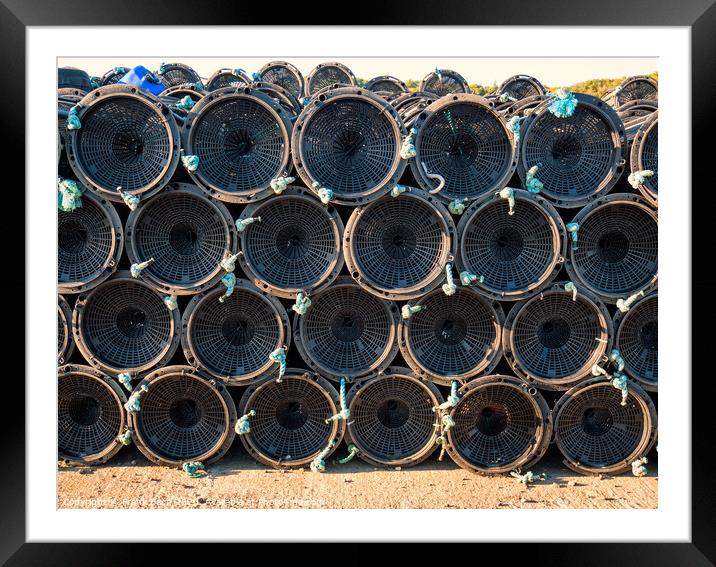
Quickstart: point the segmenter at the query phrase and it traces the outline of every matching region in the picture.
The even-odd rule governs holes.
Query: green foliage
[[[405,83],[410,92],[414,92],[417,91],[420,85],[420,81],[412,79],[408,79]]]

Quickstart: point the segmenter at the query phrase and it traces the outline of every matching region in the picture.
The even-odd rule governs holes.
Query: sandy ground
[[[323,475],[308,470],[277,471],[258,464],[235,446],[221,461],[207,467],[209,476],[194,480],[178,470],[152,465],[134,446],[124,449],[106,465],[98,467],[60,466],[58,473],[58,506],[64,508],[407,508],[656,508],[658,480],[656,462],[650,463],[648,477],[636,478],[630,473],[613,477],[582,476],[567,469],[552,448],[541,462],[531,470],[536,473],[547,472],[547,479],[526,487],[510,476],[485,477],[462,470],[446,456],[444,462],[437,462],[437,454],[417,467],[400,470],[377,469],[357,459],[345,465],[331,465]]]

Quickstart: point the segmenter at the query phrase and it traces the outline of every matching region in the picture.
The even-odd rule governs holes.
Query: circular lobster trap
[[[331,200],[339,204],[356,205],[370,201],[388,192],[399,180],[407,164],[399,155],[405,130],[397,112],[381,97],[364,89],[353,87],[339,87],[315,96],[296,120],[291,143],[294,164],[298,173],[308,187],[314,187],[314,192],[320,195],[320,189],[329,189],[333,192]]]
[[[452,261],[455,254],[455,226],[447,210],[436,198],[412,187],[397,197],[387,196],[365,206],[356,208],[349,218],[344,235],[343,250],[347,267],[354,280],[366,290],[382,298],[400,300],[416,298],[440,285],[443,272],[447,263]]]
[[[467,380],[477,375],[491,372],[502,357],[502,327],[505,317],[499,302],[491,302],[469,287],[458,286],[454,294],[449,297],[439,288],[420,298],[417,304],[423,309],[406,320],[402,319],[400,325],[400,349],[407,363],[419,377],[426,377],[439,384],[448,385],[454,380]]]
[[[62,295],[58,295],[57,312],[57,361],[59,365],[65,364],[70,358],[74,350],[74,342],[72,336],[72,311],[67,301]]]
[[[73,67],[59,67],[57,75],[58,79],[57,86],[59,88],[70,88],[79,89],[86,93],[90,92],[93,88],[89,75],[86,71]]]
[[[290,141],[292,128],[291,113],[270,96],[256,88],[245,86],[241,88],[227,88],[216,90],[208,94],[191,109],[184,124],[182,139],[184,154],[198,157],[198,167],[189,173],[196,183],[214,197],[223,201],[234,203],[247,203],[267,197],[271,192],[270,183],[274,178],[287,175],[290,161]]]
[[[521,190],[514,190],[514,214],[509,214],[509,203],[496,195],[472,204],[462,216],[458,226],[459,260],[460,271],[467,271],[478,276],[473,286],[482,293],[494,299],[503,300],[520,300],[535,294],[548,285],[557,275],[562,267],[567,244],[567,233],[561,217],[551,204],[540,196]]]
[[[202,375],[193,368],[186,366],[169,366],[146,375],[134,391],[136,395],[144,387],[149,388],[140,397],[140,412],[128,413],[134,441],[139,449],[150,461],[163,466],[180,467],[186,461],[198,461],[205,464],[217,461],[226,453],[235,438],[236,407],[226,387]]]
[[[66,127],[68,114],[71,108],[77,104],[86,94],[79,89],[71,88],[61,88],[57,90],[59,148],[58,175],[61,177],[74,177],[74,173],[69,163],[66,150],[67,142],[67,129]]]
[[[615,303],[635,293],[640,293],[656,284],[658,277],[658,227],[657,214],[642,197],[632,194],[613,194],[596,201],[581,210],[574,218],[573,222],[579,225],[577,247],[571,246],[566,265],[567,271],[577,286],[587,288],[608,303]]]
[[[326,62],[318,65],[310,72],[305,81],[304,90],[304,96],[311,97],[327,87],[338,84],[353,86],[357,84],[356,78],[351,70],[343,64],[335,62]]]
[[[636,379],[645,390],[657,392],[658,388],[658,292],[654,291],[634,302],[626,313],[617,311],[614,317],[614,324],[616,331],[614,345],[619,351],[624,360],[625,373],[630,377]]]
[[[242,69],[234,69],[222,68],[213,73],[206,81],[206,90],[211,92],[220,89],[228,87],[235,87],[233,88],[243,87],[251,84],[252,80]]]
[[[628,102],[639,99],[654,100],[658,100],[658,82],[649,76],[640,75],[642,76],[633,76],[628,78],[620,85],[602,98],[613,107],[618,107]]]
[[[225,273],[220,264],[225,257],[237,253],[238,241],[233,220],[225,205],[206,195],[196,186],[180,183],[171,183],[164,191],[130,213],[126,224],[127,252],[131,263],[140,263],[150,259],[155,260],[141,272],[140,278],[154,287],[169,294],[188,295],[216,285]]]
[[[525,99],[531,97],[545,95],[547,91],[545,87],[535,78],[528,75],[519,74],[506,79],[500,86],[495,93],[501,101],[504,97],[505,102],[509,101],[513,102]]]
[[[638,185],[638,189],[647,201],[654,206],[658,206],[658,111],[654,111],[640,126],[633,140],[630,157],[630,168],[632,172],[652,171],[653,175],[644,177],[642,182]]]
[[[278,85],[263,81],[252,83],[253,87],[275,99],[284,109],[291,113],[291,120],[295,121],[296,116],[303,110],[303,104],[288,90]]]
[[[271,377],[260,383],[249,386],[244,392],[238,405],[240,415],[250,415],[250,431],[240,436],[243,446],[254,459],[275,468],[301,467],[307,465],[326,449],[330,450],[323,458],[327,458],[339,446],[345,431],[345,420],[339,419],[326,422],[329,418],[338,413],[339,401],[338,391],[325,379],[316,374],[289,368],[280,383]]]
[[[111,201],[122,202],[122,196],[117,189],[138,197],[145,198],[158,192],[164,187],[173,174],[179,161],[180,153],[179,130],[170,108],[152,95],[131,85],[116,84],[98,88],[79,102],[77,116],[81,123],[81,128],[67,131],[67,155],[71,166],[80,181],[91,190]]]
[[[201,85],[201,78],[195,70],[187,65],[180,63],[161,63],[159,70],[155,73],[160,79],[162,84],[168,88],[189,83]]]
[[[563,463],[580,474],[617,474],[629,470],[633,461],[646,455],[655,443],[657,434],[657,416],[655,408],[647,393],[635,381],[629,381],[626,404],[622,406],[622,392],[602,376],[583,381],[569,390],[557,401],[553,410],[554,430],[554,440],[565,459]]]
[[[549,97],[525,117],[521,124],[519,154],[517,170],[522,182],[527,186],[529,173],[536,166],[536,176],[543,185],[540,193],[559,207],[568,208],[580,207],[606,194],[620,178],[624,170],[627,143],[623,124],[615,110],[603,101],[590,95],[573,93],[578,103],[570,117],[557,117],[549,111],[554,97]]]
[[[86,360],[94,367],[113,375],[125,372],[137,373],[166,364],[178,347],[180,336],[180,315],[178,309],[169,310],[161,294],[146,284],[131,277],[129,272],[119,271],[110,279],[95,288],[87,294],[80,294],[75,304],[73,315],[73,330],[76,345]]]
[[[123,405],[127,399],[121,388],[114,380],[93,368],[82,365],[63,365],[58,370],[58,400],[57,404],[58,428],[58,459],[66,464],[103,464],[116,454],[123,445],[118,438],[126,427],[126,419]]]
[[[408,92],[396,96],[390,100],[390,104],[395,108],[402,120],[407,130],[412,127],[417,117],[424,109],[435,101],[439,99],[438,95],[430,93],[418,91],[416,92]]]
[[[492,375],[474,379],[463,386],[459,391],[460,398],[457,404],[450,412],[455,424],[447,432],[447,452],[460,467],[481,474],[503,474],[519,468],[527,469],[539,461],[547,450],[552,436],[552,417],[546,401],[537,389],[514,377],[503,375]]]
[[[59,292],[70,294],[89,290],[103,282],[114,273],[120,260],[124,243],[124,235],[121,221],[114,207],[101,196],[85,191],[81,198],[82,206],[70,211],[58,210],[57,238],[58,242],[58,250],[57,279]]]
[[[475,199],[500,190],[507,184],[515,171],[516,159],[514,138],[503,116],[485,98],[471,94],[455,94],[443,98],[429,105],[417,118],[414,125],[418,132],[415,139],[416,156],[411,160],[411,170],[416,180],[424,190],[434,192],[445,201],[456,199]]]
[[[593,365],[598,364],[611,349],[613,333],[612,320],[605,306],[596,296],[585,290],[578,289],[577,293],[565,289],[565,283],[561,282],[553,285],[532,298],[520,301],[513,306],[505,322],[503,333],[503,348],[506,360],[519,377],[542,389],[551,390],[565,390],[589,375]]]
[[[341,246],[344,227],[338,212],[332,205],[322,206],[306,188],[290,186],[280,194],[245,208],[238,220],[259,219],[240,233],[241,243],[240,265],[249,278],[253,280],[257,287],[283,298],[295,298],[299,292],[310,294],[315,293],[329,285],[338,275],[344,262]]]
[[[350,416],[346,431],[346,441],[357,448],[359,457],[370,464],[384,467],[413,466],[427,459],[436,450],[437,428],[437,414],[432,410],[443,402],[443,396],[435,385],[424,379],[415,377],[407,368],[391,367],[384,372],[358,381],[349,391],[347,400]]]
[[[470,93],[470,89],[468,83],[460,74],[455,71],[447,69],[436,69],[425,76],[422,80],[418,91],[433,93],[441,97],[451,94],[460,93]]]
[[[405,93],[409,92],[405,83],[396,77],[386,75],[375,77],[366,83],[365,87],[366,89],[382,96],[385,98],[392,95]]]
[[[285,61],[273,61],[264,65],[258,72],[261,76],[261,80],[270,83],[277,85],[282,88],[291,93],[296,99],[300,99],[303,95],[304,89],[304,78],[299,69],[290,63]]]
[[[131,69],[127,67],[115,67],[110,69],[101,77],[100,84],[102,86],[106,86],[115,84],[119,82]]]
[[[495,109],[504,114],[506,119],[509,119],[517,116],[522,118],[526,116],[546,100],[548,99],[548,95],[534,95],[515,101],[509,101],[501,104],[496,97],[492,99],[496,104]]]
[[[219,298],[227,291],[223,285],[194,296],[184,312],[183,321],[182,347],[189,364],[232,385],[243,385],[276,373],[279,367],[268,356],[275,350],[282,347],[287,349],[291,342],[291,333],[288,316],[282,304],[275,298],[261,291],[246,280],[238,279],[232,294],[222,303]]]
[[[208,93],[201,84],[191,83],[184,83],[169,87],[161,93],[162,98],[168,98],[181,99],[187,96],[195,103],[202,99]]]
[[[346,276],[342,276],[332,285],[314,296],[312,304],[306,314],[293,320],[293,333],[299,352],[306,363],[315,371],[328,378],[337,379],[344,376],[348,382],[376,371],[383,371],[398,353],[397,332],[399,309],[393,302],[381,300],[363,289]]]

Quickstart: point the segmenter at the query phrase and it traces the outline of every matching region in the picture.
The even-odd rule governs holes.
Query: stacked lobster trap
[[[132,441],[154,463],[182,467],[192,475],[223,456],[237,439],[254,459],[273,467],[304,467],[319,472],[357,457],[375,466],[404,467],[447,454],[461,467],[483,474],[511,473],[525,482],[552,443],[570,468],[583,473],[645,472],[644,459],[656,442],[658,188],[656,83],[647,77],[633,77],[604,99],[563,90],[551,94],[535,77],[512,76],[487,98],[472,94],[465,79],[454,70],[434,69],[413,93],[396,77],[379,75],[362,87],[347,66],[332,62],[319,65],[306,77],[291,63],[272,60],[256,73],[222,68],[206,80],[182,63],[168,63],[142,77],[161,92],[155,95],[125,79],[133,70],[120,66],[93,80],[89,91],[67,86],[58,90],[58,457],[65,463],[102,464]]]

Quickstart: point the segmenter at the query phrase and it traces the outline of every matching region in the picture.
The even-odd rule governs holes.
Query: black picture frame
[[[716,383],[704,361],[713,335],[707,325],[714,317],[713,299],[716,289],[705,255],[715,241],[709,234],[713,204],[713,143],[714,105],[712,93],[716,92],[716,5],[714,0],[682,0],[673,4],[648,0],[628,4],[619,0],[538,2],[517,0],[507,3],[452,0],[421,4],[404,0],[390,3],[364,2],[342,21],[354,25],[383,24],[432,25],[688,26],[691,32],[692,185],[698,189],[692,195],[692,230],[692,304],[682,308],[698,307],[690,329],[673,329],[669,332],[692,333],[692,367],[673,379],[686,381],[692,375],[692,415],[683,417],[683,427],[692,427],[692,538],[690,543],[590,543],[508,544],[510,549],[492,549],[508,565],[538,564],[561,565],[716,565],[716,486],[712,471]],[[161,563],[218,561],[224,547],[208,552],[205,546],[131,544],[25,543],[25,383],[18,378],[24,373],[18,352],[26,352],[25,302],[33,300],[25,292],[24,264],[34,260],[25,256],[24,235],[29,206],[17,196],[11,207],[6,209],[0,229],[5,244],[4,265],[8,268],[0,279],[0,297],[8,304],[3,309],[9,332],[5,334],[2,445],[3,464],[0,468],[0,489],[3,512],[0,516],[0,561],[7,565],[136,565],[149,563],[155,554],[161,557]],[[0,67],[5,79],[1,96],[4,121],[2,150],[6,189],[12,172],[15,187],[24,182],[25,140],[26,91],[26,30],[27,26],[72,25],[276,25],[277,9],[266,10],[262,3],[231,2],[212,0],[200,4],[182,0],[167,2],[88,0],[0,0]],[[284,24],[315,25],[328,16],[341,14],[329,5],[295,6]],[[352,563],[371,561],[371,551],[350,542],[333,551],[323,548],[324,561]],[[266,555],[278,561],[315,560],[317,551],[289,552],[279,547]],[[428,548],[449,561],[456,559],[468,551],[448,543]],[[413,544],[400,552],[400,564],[431,553],[422,545]],[[237,560],[265,552],[243,543]],[[526,526],[515,526],[515,538],[524,537]],[[439,542],[446,527],[436,526],[434,539]],[[613,525],[615,532],[628,533],[630,525]],[[108,534],[121,526],[107,525]],[[334,530],[335,526],[317,526],[317,529]],[[482,562],[484,553],[473,559]],[[668,332],[662,336],[668,346]],[[24,302],[7,300],[22,297]]]

